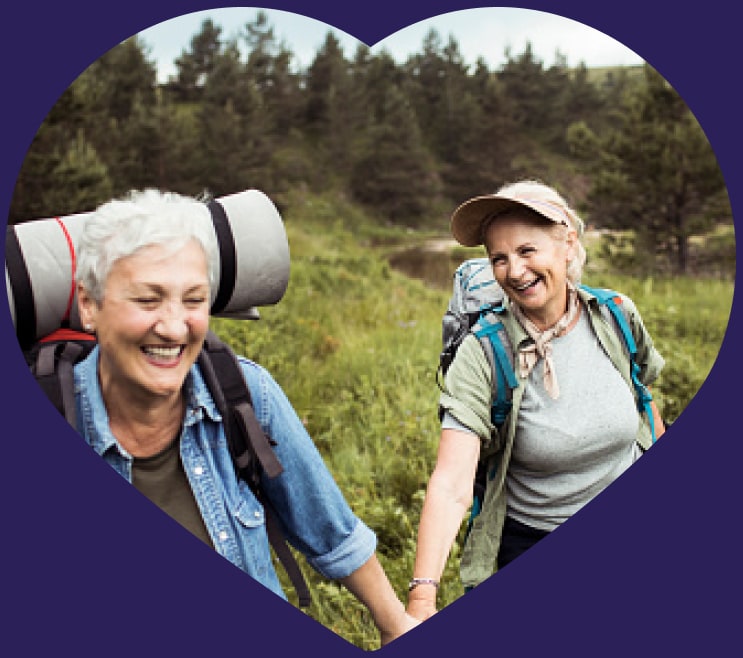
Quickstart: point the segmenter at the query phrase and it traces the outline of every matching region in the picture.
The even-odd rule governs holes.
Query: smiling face
[[[162,400],[173,400],[179,396],[187,373],[197,357],[208,329],[209,313],[209,288],[206,256],[197,241],[191,240],[175,251],[159,245],[148,246],[115,262],[107,277],[100,305],[80,285],[78,292],[81,320],[95,330],[100,348],[99,376],[105,401],[109,405],[125,400],[147,405]]]
[[[574,257],[577,238],[576,233],[564,226],[545,220],[536,219],[528,214],[517,211],[499,217],[488,226],[484,234],[485,244],[495,277],[513,303],[518,304],[528,318],[543,330],[555,324],[565,314],[567,301],[567,263]]]

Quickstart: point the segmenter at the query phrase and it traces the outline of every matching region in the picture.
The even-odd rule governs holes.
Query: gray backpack
[[[513,368],[513,348],[502,324],[496,317],[503,309],[504,293],[493,277],[491,266],[486,257],[465,260],[454,273],[452,295],[442,321],[442,350],[440,354],[437,381],[442,389],[441,377],[447,372],[461,343],[471,331],[480,341],[494,375],[493,380],[493,400],[491,413],[494,424],[500,427],[511,409],[511,392],[518,384]]]

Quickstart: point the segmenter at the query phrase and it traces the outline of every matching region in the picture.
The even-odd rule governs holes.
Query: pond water
[[[421,245],[392,254],[388,259],[391,267],[401,272],[407,276],[421,280],[433,287],[444,289],[450,289],[452,285],[452,279],[454,271],[461,261],[451,255],[450,250],[433,249],[427,245]]]

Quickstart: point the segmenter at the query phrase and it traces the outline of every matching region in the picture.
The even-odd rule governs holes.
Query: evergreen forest
[[[306,70],[297,70],[291,48],[278,40],[265,14],[260,10],[235,39],[224,39],[221,27],[208,18],[175,62],[177,73],[161,84],[147,46],[138,35],[118,44],[85,70],[57,100],[34,138],[17,180],[8,223],[92,210],[97,204],[135,188],[157,187],[196,196],[205,192],[216,197],[252,188],[264,190],[281,208],[292,190],[338,194],[363,207],[381,225],[446,230],[450,211],[465,199],[520,178],[538,178],[560,190],[595,230],[630,231],[632,260],[644,270],[674,274],[719,273],[720,263],[732,260],[731,245],[700,264],[693,248],[694,239],[733,225],[723,175],[701,127],[676,91],[650,66],[610,69],[568,68],[559,52],[549,68],[536,58],[528,42],[522,53],[505,52],[505,64],[492,71],[483,60],[465,62],[456,38],[429,31],[418,52],[399,64],[384,50],[375,54],[361,43],[354,53],[345,53],[331,30]]]

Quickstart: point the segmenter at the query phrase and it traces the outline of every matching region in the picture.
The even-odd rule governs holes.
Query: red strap
[[[84,340],[95,341],[95,337],[93,335],[77,330],[64,328],[60,328],[40,339],[39,342],[44,343],[56,341]]]
[[[76,255],[75,251],[74,244],[65,225],[58,216],[55,219],[63,232],[68,246],[71,262],[71,286],[66,309],[62,321],[64,323],[69,321],[75,294]]]

